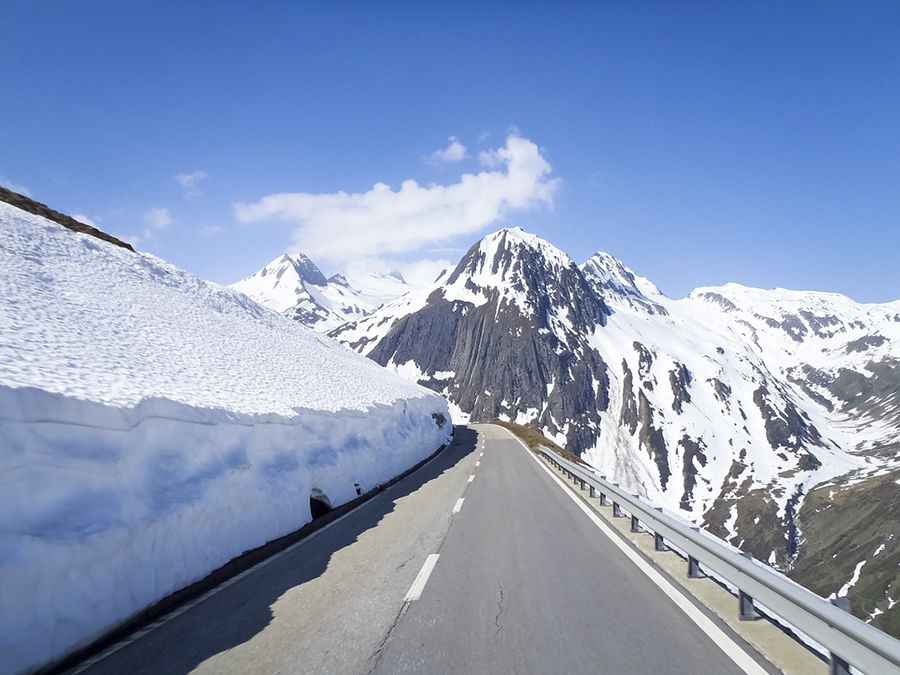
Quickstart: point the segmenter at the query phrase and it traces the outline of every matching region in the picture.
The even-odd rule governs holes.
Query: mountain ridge
[[[835,500],[862,483],[900,471],[900,320],[894,302],[861,304],[835,293],[753,289],[736,284],[702,287],[683,299],[668,299],[654,284],[608,254],[596,254],[580,265],[553,245],[523,231],[506,228],[487,235],[469,249],[452,272],[425,290],[388,303],[369,315],[328,332],[353,349],[447,397],[457,419],[498,419],[536,426],[550,438],[576,452],[614,480],[746,550],[805,582],[821,575],[806,563],[820,553],[810,534],[821,529],[821,497],[816,491],[829,484]],[[838,571],[822,591],[851,593],[854,610],[885,626],[900,621],[893,596],[900,596],[900,579],[885,562],[898,548],[893,533],[881,533],[834,566]],[[848,584],[864,550],[871,558],[880,545],[888,548],[858,583],[879,590],[857,598]]]

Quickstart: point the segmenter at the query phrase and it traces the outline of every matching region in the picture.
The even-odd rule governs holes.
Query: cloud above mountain
[[[174,178],[182,188],[185,198],[191,198],[201,195],[201,185],[208,177],[208,172],[201,170],[196,170],[191,172],[175,174]]]
[[[294,246],[313,258],[333,262],[345,262],[359,257],[393,255],[406,253],[465,234],[475,233],[514,212],[552,203],[560,179],[551,177],[552,168],[533,141],[512,133],[502,146],[491,151],[491,166],[476,174],[464,173],[456,183],[421,185],[414,180],[404,180],[397,190],[384,183],[377,183],[365,193],[282,193],[267,195],[255,202],[234,204],[235,217],[242,222],[285,221],[296,225],[293,235]]]
[[[432,162],[442,162],[447,163],[454,162],[458,162],[468,157],[467,147],[459,141],[456,137],[452,136],[448,140],[448,145],[435,151],[429,155],[428,159]]]

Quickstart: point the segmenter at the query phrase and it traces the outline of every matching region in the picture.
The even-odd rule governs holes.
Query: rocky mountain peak
[[[667,314],[666,309],[658,302],[665,297],[651,281],[637,274],[612,255],[600,250],[581,265],[581,269],[590,282],[596,293],[604,298],[613,308],[626,306],[631,308],[645,311],[651,314]]]
[[[328,282],[324,275],[311,259],[302,253],[295,253],[293,254],[285,254],[276,260],[280,263],[279,268],[289,265],[294,271],[298,278],[305,282],[320,286],[325,286]]]
[[[445,299],[481,306],[490,302],[497,302],[497,312],[515,309],[520,315],[537,316],[545,312],[548,299],[554,304],[560,304],[561,298],[553,291],[565,288],[577,292],[573,286],[587,285],[577,267],[569,256],[553,245],[537,236],[516,227],[502,229],[487,235],[470,248],[444,282],[440,289]]]
[[[507,274],[516,262],[539,263],[546,267],[566,268],[573,265],[571,257],[549,242],[519,227],[502,228],[485,236],[473,246],[457,267],[453,274],[466,272],[483,275],[495,275],[494,284],[507,280]]]

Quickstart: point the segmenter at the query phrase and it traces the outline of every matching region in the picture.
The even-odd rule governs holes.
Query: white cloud
[[[152,208],[145,213],[144,218],[145,224],[152,230],[156,230],[163,229],[173,222],[170,212],[167,208]]]
[[[461,161],[468,156],[466,147],[456,137],[452,136],[448,140],[448,145],[444,148],[438,149],[429,155],[428,159],[433,162],[440,162],[449,163]]]
[[[504,159],[499,155],[498,150],[485,150],[479,152],[478,157],[479,163],[483,166],[489,168],[495,168],[502,165]]]
[[[516,135],[509,135],[504,146],[491,152],[491,156],[496,163],[495,170],[462,175],[457,183],[423,186],[412,180],[405,180],[397,191],[383,183],[378,183],[365,193],[284,193],[268,195],[253,203],[235,203],[235,217],[242,222],[281,220],[295,223],[294,245],[315,259],[345,261],[361,257],[394,254],[411,251],[461,235],[477,232],[506,216],[510,211],[527,209],[541,204],[551,205],[559,180],[549,177],[552,169],[534,142]]]
[[[176,174],[174,178],[182,188],[184,192],[184,196],[188,198],[201,195],[200,184],[208,178],[208,173],[202,170],[196,170],[192,172]]]
[[[88,217],[87,215],[79,213],[74,213],[71,217],[77,221],[90,226],[94,227],[98,227],[95,221]]]
[[[156,234],[167,227],[174,222],[170,212],[167,208],[152,208],[145,212],[144,217],[145,227],[138,233],[127,235],[123,237],[135,246],[141,245],[154,239]]]

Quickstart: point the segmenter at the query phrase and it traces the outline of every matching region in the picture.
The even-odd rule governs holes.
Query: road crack
[[[495,618],[495,625],[496,629],[495,634],[495,638],[498,637],[503,628],[501,618],[505,610],[504,603],[504,591],[502,583],[498,581],[498,586],[497,611]]]
[[[371,665],[366,675],[372,675],[378,669],[386,647],[392,635],[400,620],[406,612],[410,603],[404,602],[400,610],[389,627],[373,654],[369,658]]]
[[[395,568],[395,571],[399,571],[405,567],[408,563],[412,561],[415,557],[416,556],[412,555]]]

